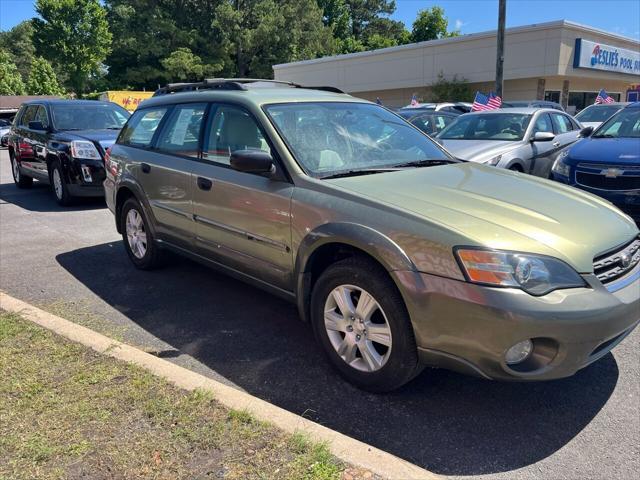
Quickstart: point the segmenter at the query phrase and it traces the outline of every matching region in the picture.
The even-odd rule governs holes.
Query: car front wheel
[[[69,194],[68,187],[64,179],[62,169],[58,161],[54,161],[51,165],[50,181],[53,192],[57,202],[63,206],[67,206],[72,203],[73,197]]]
[[[149,222],[144,210],[138,201],[134,198],[130,198],[124,204],[121,210],[120,222],[124,245],[128,255],[134,265],[139,269],[146,270],[154,268],[158,266],[160,262],[160,252],[149,226]]]
[[[381,392],[393,390],[408,382],[421,371],[413,329],[402,298],[386,272],[374,262],[358,258],[349,258],[331,266],[319,277],[312,294],[311,315],[315,334],[330,361],[342,376],[360,388],[375,392]]]
[[[14,156],[15,155],[10,155],[10,159],[12,168],[12,174],[15,184],[20,188],[28,188],[32,186],[33,182],[33,178],[28,176],[23,175],[20,170],[19,165],[17,161]]]

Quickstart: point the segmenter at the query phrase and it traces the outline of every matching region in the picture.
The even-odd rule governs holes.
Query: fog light
[[[92,183],[92,177],[90,168],[88,166],[82,165],[81,168],[82,173],[84,181],[88,183]]]
[[[528,339],[520,342],[516,344],[509,348],[505,354],[505,362],[510,365],[521,363],[529,357],[533,349],[533,345],[532,341]]]

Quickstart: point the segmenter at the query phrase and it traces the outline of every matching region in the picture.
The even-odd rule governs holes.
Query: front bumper
[[[542,297],[534,297],[518,289],[492,288],[426,274],[411,272],[394,272],[411,316],[422,361],[427,364],[442,367],[491,379],[508,380],[545,380],[567,377],[605,355],[635,328],[640,320],[640,280],[632,276],[640,273],[640,265],[630,275],[632,281],[615,292],[609,292],[592,274],[584,278],[592,288],[579,288],[554,291]],[[513,344],[528,339],[533,339],[534,351],[530,358],[515,366],[508,366],[504,361],[504,354]]]

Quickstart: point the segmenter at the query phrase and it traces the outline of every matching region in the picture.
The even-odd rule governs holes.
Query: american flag
[[[485,95],[478,91],[474,99],[472,106],[472,111],[479,111],[499,109],[502,103],[501,97],[494,95],[492,91],[489,96]]]
[[[417,107],[419,104],[416,94],[413,94],[411,100],[410,106],[413,107]]]
[[[597,96],[595,100],[595,104],[606,104],[615,102],[614,98],[610,97],[604,89],[601,89]]]

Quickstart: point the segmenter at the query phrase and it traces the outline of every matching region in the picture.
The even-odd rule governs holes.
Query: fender
[[[153,235],[157,238],[155,227],[156,221],[152,209],[142,188],[133,176],[125,174],[117,181],[116,192],[114,200],[116,212],[115,213],[115,220],[118,233],[122,233],[120,226],[120,215],[121,205],[117,204],[117,199],[120,192],[125,188],[132,192],[133,195],[141,205],[147,217],[150,221],[148,227],[151,231]]]
[[[296,300],[300,316],[305,322],[309,317],[309,303],[311,292],[311,285],[310,260],[315,252],[324,245],[334,243],[339,243],[351,246],[365,252],[379,262],[388,272],[397,271],[406,271],[417,272],[415,265],[398,244],[385,235],[369,227],[355,223],[341,222],[323,224],[308,233],[301,242],[297,252],[294,270]]]

